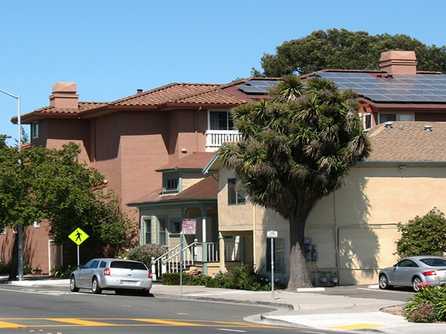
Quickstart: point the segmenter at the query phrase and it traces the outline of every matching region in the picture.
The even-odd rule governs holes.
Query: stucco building
[[[107,180],[107,186],[117,194],[123,209],[133,220],[136,234],[134,242],[164,244],[175,248],[178,243],[178,224],[184,219],[195,219],[200,222],[195,238],[190,238],[189,242],[203,237],[202,221],[206,221],[207,241],[214,244],[215,260],[221,258],[220,269],[230,264],[242,262],[267,271],[268,250],[263,241],[266,229],[276,229],[282,235],[287,233],[287,227],[278,215],[251,205],[238,190],[236,176],[225,170],[219,171],[219,182],[201,173],[211,158],[209,152],[214,152],[225,142],[239,140],[240,136],[231,119],[230,109],[250,101],[268,98],[269,89],[277,83],[277,78],[253,78],[224,84],[205,84],[173,83],[146,91],[137,90],[136,94],[110,102],[79,101],[76,83],[57,83],[53,87],[48,106],[33,111],[23,116],[23,122],[31,127],[31,144],[56,149],[69,142],[77,143],[81,150],[79,158],[103,174]],[[389,121],[424,121],[424,125],[433,124],[434,134],[437,121],[446,121],[446,74],[417,71],[415,54],[411,52],[391,51],[381,55],[381,69],[377,71],[339,70],[323,70],[307,75],[302,78],[320,77],[331,80],[341,89],[352,89],[357,93],[365,129],[383,128],[379,124]],[[359,217],[353,213],[360,210],[351,203],[351,208],[343,207],[336,198],[337,193],[325,200],[331,211],[315,210],[310,218],[319,221],[311,224],[311,241],[308,248],[317,268],[333,272],[344,282],[349,282],[347,275],[358,277],[367,272],[366,265],[358,270],[340,265],[351,255],[334,256],[329,247],[327,252],[316,244],[333,242],[338,250],[340,241],[355,237],[346,226],[359,223]],[[63,261],[63,249],[52,242],[48,224],[43,222],[27,228],[27,259],[30,265],[45,274]],[[7,262],[11,259],[13,231],[0,234],[0,261]],[[276,244],[281,260],[277,265],[285,275],[288,240],[282,239]],[[359,167],[353,171],[349,181],[357,173],[371,172],[369,167]],[[395,228],[379,221],[380,227],[389,226],[383,235],[393,235]],[[313,218],[319,212],[332,213],[332,217]],[[421,183],[434,181],[426,178],[410,178]],[[329,228],[335,239],[326,239],[330,234],[319,232]],[[372,179],[366,183],[383,182],[391,178]],[[427,173],[439,173],[441,169],[421,169]],[[358,191],[359,183],[351,182],[352,190]],[[369,177],[358,173],[357,182]],[[385,198],[388,192],[376,192]],[[396,166],[395,171],[409,171]],[[376,151],[384,149],[378,145]]]
[[[227,84],[173,83],[146,91],[137,90],[136,94],[110,102],[100,102],[80,101],[76,84],[61,82],[54,85],[50,96],[48,105],[23,115],[22,122],[31,126],[31,144],[44,146],[48,148],[60,148],[69,141],[79,145],[80,151],[79,159],[103,174],[107,181],[107,186],[117,194],[123,209],[135,223],[135,232],[139,232],[139,211],[128,205],[159,189],[162,183],[162,173],[157,171],[162,167],[194,152],[213,152],[226,141],[236,141],[239,137],[238,131],[234,128],[230,115],[230,109],[251,100],[264,98],[266,93],[249,90],[253,83],[267,87],[273,85],[277,80],[264,78],[233,81]],[[44,222],[28,229],[28,240],[34,240],[30,249],[25,253],[27,261],[32,268],[38,268],[43,273],[47,273],[56,266],[61,264],[60,255],[57,260],[51,254],[60,254],[61,250],[52,243],[48,224]],[[13,232],[9,230],[0,235],[0,261],[7,263],[11,260]]]
[[[368,133],[373,150],[367,160],[354,167],[345,179],[342,187],[320,200],[312,210],[307,221],[306,232],[306,258],[313,273],[316,284],[326,283],[335,277],[341,284],[355,284],[376,283],[378,270],[384,267],[393,265],[396,260],[396,241],[400,238],[397,225],[408,221],[418,215],[423,215],[435,207],[446,213],[446,123],[406,122],[394,122],[377,126]],[[223,248],[233,247],[234,242],[238,243],[236,258],[225,259],[227,252],[220,254],[221,266],[231,265],[235,261],[251,265],[257,270],[265,272],[269,270],[269,248],[266,234],[268,230],[277,230],[279,236],[276,247],[277,274],[286,279],[289,248],[289,223],[275,212],[252,204],[242,192],[242,188],[233,187],[237,182],[237,177],[233,171],[223,168],[217,157],[207,168],[207,172],[218,176],[218,196],[219,230],[223,243],[229,240],[231,246],[223,245]],[[243,199],[233,200],[238,197]]]

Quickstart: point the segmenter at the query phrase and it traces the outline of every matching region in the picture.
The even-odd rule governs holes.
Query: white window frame
[[[39,223],[41,222],[35,221],[33,223],[33,228],[40,228],[41,224]]]
[[[362,115],[363,125],[364,130],[368,130],[372,128],[373,126],[373,118],[372,113],[368,112],[367,113],[363,113]],[[369,116],[370,116],[370,127],[367,127],[366,124],[366,117]]]
[[[224,109],[211,109],[207,111],[207,130],[214,131],[232,131],[236,130],[235,128],[231,130],[230,128],[229,130],[229,115],[231,111],[232,110]],[[226,112],[228,116],[227,119],[226,129],[224,130],[219,130],[211,129],[210,124],[211,124],[210,120],[210,116],[211,112]]]
[[[31,139],[35,139],[39,138],[39,122],[32,122],[30,126],[30,131]]]

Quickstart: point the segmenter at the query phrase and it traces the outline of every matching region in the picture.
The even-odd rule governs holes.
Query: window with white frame
[[[39,124],[38,122],[34,122],[30,124],[31,135],[31,139],[34,139],[39,137]]]
[[[209,111],[209,129],[212,130],[233,130],[235,129],[230,111]]]
[[[364,113],[363,116],[363,128],[366,130],[370,129],[372,126],[372,114],[370,113]]]
[[[36,221],[33,222],[33,227],[35,228],[39,228],[40,226],[40,222]]]
[[[391,121],[413,121],[416,119],[415,118],[414,114],[394,113],[388,112],[384,112],[386,113],[379,113],[379,124]]]

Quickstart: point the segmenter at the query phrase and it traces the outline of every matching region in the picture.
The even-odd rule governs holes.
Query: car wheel
[[[144,289],[140,291],[140,295],[143,296],[151,296],[150,290],[148,289]]]
[[[94,277],[92,281],[91,290],[94,294],[101,294],[102,291],[100,287],[99,286],[98,281],[96,277]]]
[[[78,292],[79,290],[79,289],[76,285],[76,281],[74,276],[71,276],[70,279],[70,291],[73,292]]]
[[[415,292],[419,292],[421,290],[421,286],[423,282],[422,281],[419,277],[415,277],[412,282],[412,287]]]
[[[382,289],[389,289],[391,287],[388,281],[388,279],[386,275],[383,274],[379,276],[379,288]]]

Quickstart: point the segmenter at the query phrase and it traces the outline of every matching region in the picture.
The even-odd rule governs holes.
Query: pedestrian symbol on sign
[[[89,238],[89,235],[81,229],[79,228],[77,228],[67,237],[71,240],[77,245],[77,262],[78,268],[80,264],[79,247],[83,242]]]
[[[89,238],[89,235],[81,229],[80,228],[76,228],[68,237],[77,245],[79,246],[80,245]]]

